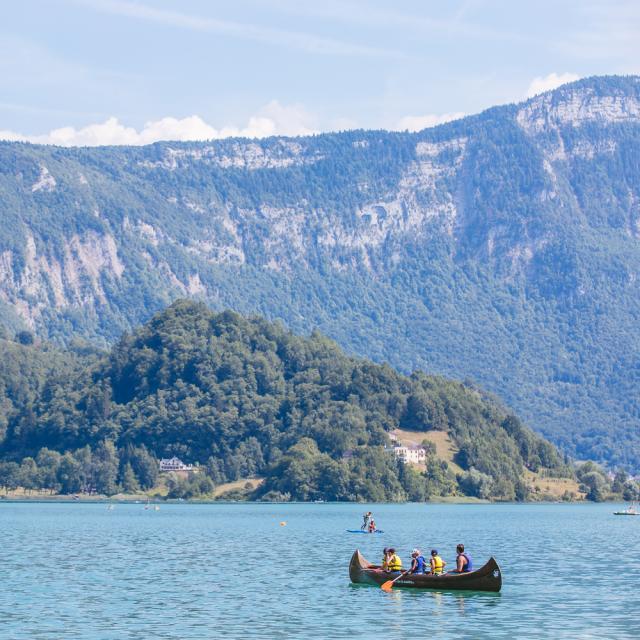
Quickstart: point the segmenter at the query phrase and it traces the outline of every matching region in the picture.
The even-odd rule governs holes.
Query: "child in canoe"
[[[431,573],[434,575],[442,575],[444,572],[444,568],[447,563],[438,555],[438,551],[432,548],[431,552],[430,565]]]

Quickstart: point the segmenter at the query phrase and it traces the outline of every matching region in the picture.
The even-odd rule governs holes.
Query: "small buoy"
[[[281,521],[280,524],[280,526],[286,526],[287,523],[285,521]]]

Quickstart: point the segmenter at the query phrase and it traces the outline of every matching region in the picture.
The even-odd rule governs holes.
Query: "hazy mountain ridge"
[[[459,377],[471,376],[509,401],[537,428],[573,453],[636,466],[635,457],[617,442],[622,434],[638,439],[640,408],[633,392],[639,378],[640,345],[634,325],[640,311],[638,235],[640,231],[640,79],[633,77],[590,78],[528,100],[414,134],[358,131],[296,139],[226,140],[203,143],[166,143],[134,148],[67,149],[1,142],[0,189],[5,227],[0,232],[0,297],[11,311],[51,337],[80,333],[111,340],[180,294],[202,298],[214,306],[280,317],[296,331],[318,326],[352,351],[388,361],[405,371],[417,367]]]

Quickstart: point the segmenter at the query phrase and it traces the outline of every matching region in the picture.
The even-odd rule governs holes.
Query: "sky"
[[[640,73],[640,3],[636,0],[386,0],[22,0],[0,2],[0,138],[67,145],[144,144],[160,140],[210,139],[231,136],[304,135],[320,131],[373,128],[417,130],[501,104],[519,101],[565,82],[592,75]]]

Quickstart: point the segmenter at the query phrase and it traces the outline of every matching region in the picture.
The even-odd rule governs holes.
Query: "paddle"
[[[399,575],[395,579],[384,582],[381,586],[381,589],[387,592],[391,592],[393,587],[393,584],[399,579],[409,573],[409,570],[406,570]]]

